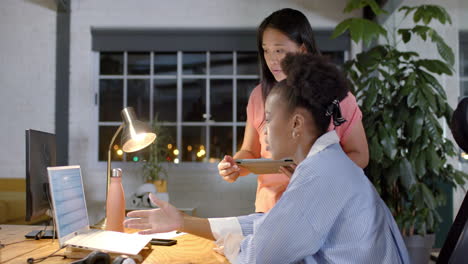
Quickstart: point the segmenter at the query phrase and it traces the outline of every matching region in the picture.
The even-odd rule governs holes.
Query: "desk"
[[[214,244],[212,241],[192,235],[188,234],[176,238],[178,242],[176,245],[167,247],[163,246],[153,246],[150,255],[141,263],[168,264],[172,264],[205,263],[210,264],[229,263],[227,259],[213,251]],[[26,242],[10,245],[0,250],[0,263],[11,264],[19,263],[24,264],[29,257],[38,258],[46,256],[58,249],[58,240],[42,239],[44,240],[29,240]],[[19,225],[0,225],[0,242],[4,244],[25,240],[24,235],[30,231],[41,228],[37,226]],[[40,263],[71,263],[74,259],[64,259],[61,257],[52,257]],[[55,254],[64,255],[65,248]],[[128,230],[130,232],[136,230]]]

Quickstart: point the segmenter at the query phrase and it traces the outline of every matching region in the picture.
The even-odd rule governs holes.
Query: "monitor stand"
[[[53,214],[51,210],[49,209],[48,209],[45,214],[50,217],[51,217],[52,221],[52,230],[34,230],[30,232],[25,235],[26,238],[39,240],[40,239],[56,239],[57,237],[57,233],[55,229],[55,223],[53,218]]]
[[[55,237],[54,234],[54,230],[45,230],[47,231],[41,230],[33,230],[25,235],[26,238],[35,239],[37,240],[42,239],[48,239],[57,238],[57,234],[55,231]]]

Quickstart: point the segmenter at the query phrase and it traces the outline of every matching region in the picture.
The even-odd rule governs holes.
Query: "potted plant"
[[[443,25],[451,22],[450,16],[442,7],[433,5],[423,5],[414,7],[404,6],[398,9],[405,19],[412,18],[413,27],[407,28],[394,28],[386,29],[372,20],[361,18],[350,18],[343,21],[336,26],[333,37],[348,32],[355,43],[362,42],[366,48],[353,59],[345,63],[344,68],[363,113],[363,122],[369,143],[370,159],[366,174],[373,183],[394,216],[404,237],[411,257],[414,263],[428,263],[429,252],[434,242],[434,233],[441,219],[436,209],[447,201],[441,186],[445,183],[453,187],[465,182],[467,175],[457,170],[449,163],[449,159],[456,156],[456,151],[451,141],[445,138],[439,120],[449,121],[452,113],[444,90],[435,75],[453,75],[454,54],[451,49],[440,35],[428,24],[435,19]],[[436,45],[440,59],[431,59],[423,58],[415,51],[402,50],[398,48],[418,37],[430,45]],[[386,13],[374,0],[350,0],[347,5],[344,12],[367,7],[377,16]],[[412,250],[412,242],[421,238],[428,252],[420,254]]]
[[[143,166],[143,174],[145,182],[154,184],[156,188],[158,193],[167,193],[167,159],[170,154],[170,150],[167,145],[170,144],[172,138],[168,130],[160,124],[157,114],[152,123],[152,128],[157,136],[156,140],[152,143],[148,149],[148,157],[146,161]]]

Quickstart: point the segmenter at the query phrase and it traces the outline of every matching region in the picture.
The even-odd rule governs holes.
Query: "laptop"
[[[98,250],[129,255],[136,255],[150,242],[151,237],[142,235],[100,230],[90,228],[84,192],[80,166],[64,166],[60,167],[47,167],[54,216],[58,239],[60,247],[69,246],[83,249]]]

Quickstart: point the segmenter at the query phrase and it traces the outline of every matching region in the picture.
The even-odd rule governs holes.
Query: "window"
[[[246,107],[250,93],[259,82],[259,71],[254,31],[176,31],[114,31],[106,29],[100,30],[93,29],[93,49],[98,52],[98,75],[97,102],[99,111],[98,160],[106,161],[108,145],[113,135],[121,123],[120,111],[125,107],[130,106],[134,108],[138,119],[150,123],[157,116],[161,125],[165,127],[172,138],[167,147],[172,150],[166,159],[171,162],[218,162],[226,154],[231,155],[239,150],[241,146],[246,122]],[[120,143],[117,139],[112,151],[112,160],[140,162],[147,157],[147,150],[133,153],[123,153],[120,148]],[[327,49],[322,52],[336,62],[341,63],[345,60],[347,45],[337,50]],[[341,39],[335,43],[344,43]]]
[[[150,122],[156,117],[173,135],[173,140],[168,147],[174,150],[167,160],[173,161],[177,158],[182,161],[207,161],[216,162],[226,154],[232,155],[239,148],[245,126],[247,101],[251,91],[259,83],[257,56],[256,52],[239,52],[235,51],[219,52],[178,52],[101,52],[99,70],[99,160],[105,160],[107,153],[106,143],[110,141],[121,121],[120,110],[125,107],[130,106],[134,108],[138,118],[143,121]],[[128,154],[120,152],[120,146],[116,142],[112,155],[114,160],[138,161],[145,158],[145,151]]]
[[[468,32],[460,32],[460,44],[459,51],[460,61],[459,66],[460,64],[460,71],[459,69],[460,75],[460,97],[467,97],[468,95]]]

